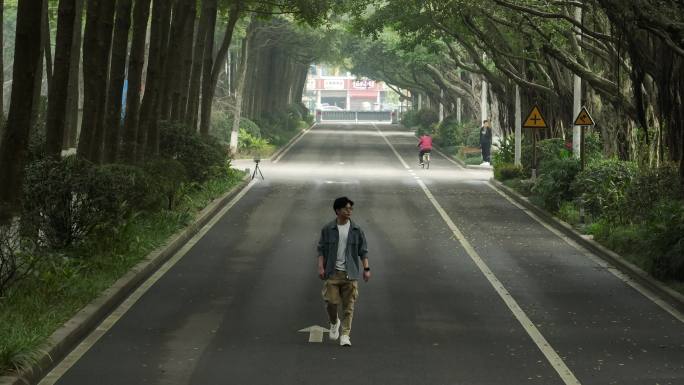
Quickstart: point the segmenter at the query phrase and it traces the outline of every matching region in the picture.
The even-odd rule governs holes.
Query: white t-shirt
[[[347,223],[343,225],[337,224],[338,231],[339,235],[339,239],[337,253],[337,257],[335,267],[337,270],[346,271],[346,262],[345,253],[350,225],[350,221],[347,221]]]

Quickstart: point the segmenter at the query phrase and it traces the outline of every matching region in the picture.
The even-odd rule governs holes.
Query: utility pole
[[[514,132],[515,148],[514,163],[517,167],[521,165],[521,148],[522,124],[521,107],[520,90],[518,85],[516,85],[515,90],[515,134]]]
[[[578,116],[581,108],[581,78],[577,75],[573,75],[573,116]],[[581,139],[581,135],[582,130],[581,126],[573,125],[573,154],[575,158],[580,158]],[[581,22],[582,18],[582,8],[578,6],[579,7],[575,7],[574,17],[577,22]],[[578,44],[582,40],[581,31],[577,28],[577,37]],[[577,49],[581,49],[579,45]]]

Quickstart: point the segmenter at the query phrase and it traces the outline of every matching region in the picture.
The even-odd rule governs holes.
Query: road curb
[[[79,311],[61,327],[50,336],[46,345],[42,350],[43,354],[33,367],[14,376],[0,376],[0,385],[18,385],[37,384],[43,377],[90,333],[141,284],[155,272],[182,247],[190,239],[196,234],[235,196],[249,184],[249,175],[245,175],[244,179],[237,185],[199,212],[194,222],[184,229],[171,236],[166,244],[156,249],[150,253],[110,287],[103,292],[93,301]]]
[[[666,285],[652,277],[643,270],[625,259],[625,258],[575,230],[571,225],[559,219],[530,202],[529,199],[521,195],[511,188],[496,180],[491,178],[489,182],[514,200],[522,205],[580,245],[599,257],[608,262],[623,273],[636,282],[649,289],[680,312],[684,312],[684,295],[666,286]]]

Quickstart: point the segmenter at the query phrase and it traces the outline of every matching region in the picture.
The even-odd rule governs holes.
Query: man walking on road
[[[351,346],[350,335],[355,303],[358,293],[358,280],[361,275],[366,283],[371,277],[367,254],[368,250],[364,233],[360,227],[350,220],[354,203],[346,197],[341,197],[334,200],[333,207],[337,218],[322,227],[318,248],[318,274],[325,282],[322,292],[330,322],[330,338],[335,340],[339,337],[341,346]],[[338,316],[338,305],[342,306],[342,320]]]

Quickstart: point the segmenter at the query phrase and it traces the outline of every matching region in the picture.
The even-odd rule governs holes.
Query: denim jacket
[[[367,258],[368,249],[364,232],[355,222],[351,221],[345,254],[346,270],[348,278],[352,280],[358,280],[360,277],[360,271],[364,268],[360,260]],[[318,255],[324,257],[325,277],[328,278],[335,272],[335,261],[336,263],[339,235],[336,219],[327,224],[322,228],[319,242],[317,247],[318,251]]]

